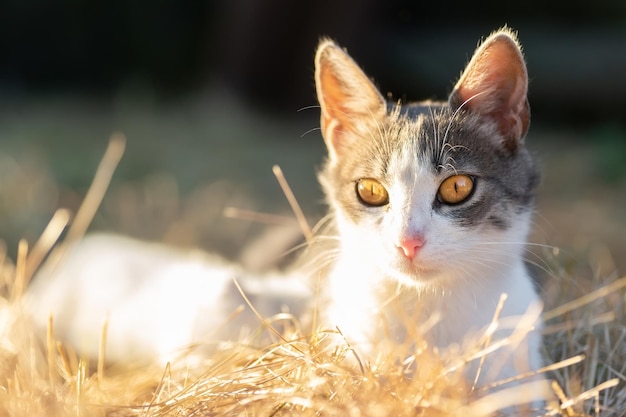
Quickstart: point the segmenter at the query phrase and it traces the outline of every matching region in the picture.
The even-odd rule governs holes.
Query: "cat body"
[[[238,268],[210,258],[192,259],[186,254],[167,255],[162,248],[114,237],[96,238],[93,251],[80,243],[56,269],[45,269],[30,292],[30,307],[43,324],[52,310],[61,335],[80,343],[88,328],[90,352],[97,350],[100,324],[105,317],[115,318],[109,324],[108,351],[120,360],[130,351],[126,345],[132,341],[139,356],[157,352],[157,357],[209,333],[216,339],[238,337],[224,327],[259,321],[252,313],[233,324],[226,319],[239,304],[246,305],[233,282],[237,280],[264,317],[286,309],[299,315],[303,308],[317,308],[322,329],[338,329],[363,359],[377,354],[383,340],[401,344],[418,333],[439,349],[462,345],[467,338],[482,332],[493,322],[503,293],[508,295],[497,320],[498,337],[510,337],[518,327],[519,320],[507,325],[508,318],[523,316],[540,302],[522,261],[538,176],[533,160],[523,143],[529,124],[526,66],[515,36],[506,28],[487,38],[477,50],[446,102],[427,102],[405,105],[387,102],[355,62],[334,41],[322,40],[315,57],[317,93],[321,110],[321,130],[329,153],[319,177],[330,207],[333,230],[329,239],[317,238],[334,244],[301,263],[308,268],[292,270],[263,282]],[[526,330],[524,341],[511,340],[505,358],[494,362],[493,378],[502,378],[541,367],[539,330],[542,323],[536,321]],[[172,294],[184,308],[181,314],[168,317]],[[470,379],[477,369],[471,367]]]
[[[222,342],[235,341],[245,342],[247,337],[263,328],[263,324],[247,305],[246,297],[262,317],[267,318],[286,310],[297,316],[306,314],[306,307],[312,295],[305,279],[294,271],[287,275],[277,272],[269,272],[259,277],[216,255],[203,252],[177,249],[158,243],[146,242],[114,234],[99,233],[89,235],[65,250],[61,257],[49,260],[36,277],[26,296],[26,305],[38,327],[45,329],[52,313],[54,334],[86,357],[96,358],[103,346],[107,362],[141,363],[157,360],[164,364],[174,360],[192,345],[205,345],[209,349]],[[106,345],[101,345],[104,324],[107,328]]]

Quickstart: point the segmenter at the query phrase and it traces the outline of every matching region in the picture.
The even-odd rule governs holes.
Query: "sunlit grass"
[[[200,356],[184,352],[168,365],[105,365],[106,352],[102,349],[100,358],[81,358],[55,337],[52,317],[45,335],[36,332],[21,309],[20,300],[33,273],[69,220],[68,212],[60,210],[32,248],[23,240],[13,261],[4,247],[0,255],[0,416],[164,416],[221,415],[274,416],[284,415],[339,416],[482,416],[527,400],[529,386],[523,383],[494,394],[476,393],[463,377],[463,363],[482,349],[487,355],[489,348],[467,345],[464,351],[436,352],[418,334],[409,346],[402,345],[365,363],[354,356],[348,344],[331,329],[307,333],[298,326],[297,318],[276,318],[290,323],[272,345],[256,345],[253,340],[237,341],[218,345],[209,356]],[[545,290],[545,353],[550,365],[544,370],[552,381],[552,385],[540,388],[559,400],[548,405],[547,415],[622,417],[626,412],[625,376],[626,372],[626,279],[596,274],[575,277],[555,251],[540,254],[551,267]],[[96,195],[106,187],[105,181],[91,190]],[[76,237],[85,231],[85,224],[76,229]],[[98,206],[96,199],[87,205]]]

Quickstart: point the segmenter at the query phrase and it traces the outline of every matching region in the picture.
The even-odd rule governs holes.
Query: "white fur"
[[[539,368],[541,364],[538,314],[540,302],[523,264],[523,253],[530,222],[530,209],[510,208],[511,213],[501,213],[508,224],[489,224],[489,212],[470,225],[454,220],[454,207],[437,204],[437,190],[446,178],[456,173],[455,148],[473,152],[490,152],[484,149],[468,149],[478,137],[471,134],[472,129],[480,130],[480,137],[494,147],[491,152],[510,156],[512,166],[523,157],[523,138],[528,127],[527,75],[522,55],[515,37],[509,30],[503,29],[489,37],[475,53],[446,105],[452,113],[448,126],[436,126],[437,109],[425,104],[435,126],[428,139],[421,135],[425,118],[420,116],[400,117],[400,109],[387,113],[387,106],[371,81],[343,50],[332,43],[322,42],[316,55],[316,86],[322,112],[322,129],[329,151],[329,160],[321,176],[340,236],[340,251],[327,279],[327,308],[323,312],[325,323],[330,328],[338,327],[351,344],[364,355],[375,353],[386,339],[403,342],[417,332],[428,339],[432,346],[442,349],[464,344],[467,339],[482,334],[490,326],[497,328],[492,338],[510,342],[508,346],[488,356],[486,382]],[[347,184],[372,175],[388,191],[389,201],[378,207],[349,205],[351,196],[336,196],[337,186],[347,192]],[[452,146],[447,143],[448,134],[468,135],[467,144]],[[468,204],[488,196],[479,179]],[[433,168],[430,155],[418,160],[428,148],[439,153],[439,166]],[[404,242],[421,242],[416,256],[406,257],[413,251],[403,247]],[[508,295],[497,322],[493,322],[502,294]],[[483,172],[475,167],[463,165],[462,169],[480,176]],[[466,123],[456,132],[451,132],[452,123]],[[342,170],[341,166],[358,167],[353,174]],[[454,118],[462,109],[465,117],[461,122]],[[476,364],[468,369],[469,378],[476,372]],[[494,206],[496,210],[506,210],[506,204]],[[358,205],[358,197],[354,194],[352,202]],[[440,320],[432,326],[432,317]],[[338,152],[348,148],[353,152]],[[369,153],[358,152],[365,148]]]
[[[105,352],[107,360],[128,362],[158,359],[165,363],[181,350],[195,343],[214,343],[230,340],[240,340],[251,330],[261,327],[261,322],[250,310],[233,281],[240,282],[245,294],[253,300],[255,308],[266,318],[283,310],[283,306],[291,303],[297,314],[311,297],[310,292],[304,281],[296,278],[288,280],[278,274],[271,273],[261,279],[245,273],[241,268],[218,257],[198,251],[183,251],[159,244],[144,242],[117,235],[99,234],[89,236],[71,247],[58,263],[48,264],[36,277],[25,298],[26,308],[30,311],[37,326],[43,330],[47,325],[49,316],[53,315],[55,336],[69,343],[83,355],[98,357],[103,324],[108,321],[108,331]]]
[[[522,255],[530,222],[528,213],[519,216],[508,230],[497,230],[490,228],[463,228],[433,210],[432,202],[442,179],[419,167],[419,162],[409,160],[411,152],[406,152],[390,163],[388,170],[393,176],[389,188],[391,198],[388,209],[381,214],[372,214],[370,221],[355,225],[338,210],[336,220],[341,237],[341,253],[328,278],[329,305],[324,315],[329,327],[338,327],[351,344],[365,356],[375,350],[387,332],[394,341],[401,343],[425,322],[435,316],[439,317],[438,323],[423,335],[434,346],[441,349],[464,343],[469,337],[481,335],[492,321],[502,293],[509,295],[500,316],[500,323],[512,322],[513,326],[500,325],[499,338],[510,336],[526,314],[534,307],[540,307],[540,301],[523,264]],[[541,367],[539,330],[542,324],[536,318],[528,328],[527,348],[512,347],[490,355],[487,360],[500,368],[491,379],[508,377]],[[396,246],[401,236],[419,231],[426,242],[413,261],[409,261]],[[476,363],[467,370],[472,376],[476,371]],[[416,190],[409,195],[406,190]],[[519,352],[516,357],[511,351]]]

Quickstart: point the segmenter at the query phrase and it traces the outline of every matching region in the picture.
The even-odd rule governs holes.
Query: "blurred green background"
[[[545,175],[539,198],[532,241],[558,246],[573,259],[589,264],[594,273],[615,274],[616,267],[626,272],[626,1],[590,1],[464,2],[419,2],[404,0],[293,1],[251,0],[193,1],[156,0],[149,2],[110,0],[75,1],[1,0],[0,9],[0,235],[12,256],[21,236],[33,243],[57,207],[78,208],[112,131],[122,131],[128,138],[127,151],[91,230],[110,230],[184,246],[197,246],[235,257],[266,229],[262,224],[221,216],[227,206],[290,216],[289,208],[270,170],[279,163],[312,224],[325,210],[314,174],[325,151],[319,131],[313,80],[313,54],[319,38],[326,35],[339,41],[384,91],[403,99],[445,98],[480,39],[505,24],[519,31],[529,67],[532,124],[527,143],[539,157]]]

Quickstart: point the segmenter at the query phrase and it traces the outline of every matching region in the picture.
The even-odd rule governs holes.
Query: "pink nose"
[[[412,237],[405,239],[401,240],[397,246],[403,253],[407,258],[412,260],[420,249],[424,246],[425,242],[424,238],[416,237]]]

